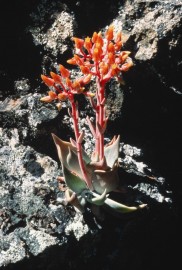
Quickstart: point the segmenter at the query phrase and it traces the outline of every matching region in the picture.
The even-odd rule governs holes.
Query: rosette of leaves
[[[84,212],[87,202],[94,205],[99,206],[106,206],[117,212],[122,213],[127,213],[135,211],[144,208],[147,204],[142,204],[138,206],[128,206],[124,205],[109,198],[109,192],[117,190],[119,185],[118,166],[119,147],[120,137],[114,137],[110,143],[104,147],[104,157],[102,161],[98,161],[94,154],[91,159],[84,150],[83,148],[81,149],[86,172],[87,176],[92,184],[90,189],[82,177],[82,172],[80,168],[77,152],[76,141],[74,146],[74,140],[70,142],[64,141],[57,137],[56,135],[52,134],[57,150],[58,154],[62,167],[64,179],[65,183],[66,181],[67,188],[65,192],[66,200],[77,208],[82,212]]]

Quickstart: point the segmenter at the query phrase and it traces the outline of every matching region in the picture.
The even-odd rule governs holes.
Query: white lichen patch
[[[74,19],[73,15],[72,15],[66,11],[63,10],[62,12],[56,14],[54,21],[46,31],[40,27],[31,28],[29,31],[30,31],[33,37],[35,45],[43,45],[46,50],[51,50],[54,55],[58,53],[64,53],[67,49],[67,45],[64,41],[68,38],[72,39],[71,38],[73,35],[74,23]]]
[[[23,259],[26,255],[25,249],[24,246],[24,242],[19,239],[20,238],[13,237],[13,233],[9,234],[11,235],[1,239],[4,239],[3,243],[5,244],[1,243],[2,240],[0,240],[1,246],[2,248],[4,245],[4,249],[0,249],[0,267],[3,266],[7,265],[10,263],[15,263]]]
[[[66,226],[65,231],[66,235],[71,235],[69,234],[73,233],[78,242],[80,239],[80,238],[87,234],[89,230],[88,226],[84,223],[83,216],[82,214],[78,213],[77,212],[73,220]]]
[[[24,240],[26,241],[26,245],[28,245],[30,253],[31,253],[35,256],[44,251],[48,246],[52,246],[58,244],[59,242],[57,238],[50,235],[46,233],[39,231],[31,229],[28,233],[24,235]]]

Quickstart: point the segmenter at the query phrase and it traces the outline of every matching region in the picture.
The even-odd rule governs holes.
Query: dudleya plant
[[[47,96],[41,98],[41,101],[46,102],[56,101],[58,109],[61,109],[61,103],[68,100],[70,104],[68,111],[74,126],[75,139],[70,139],[70,142],[63,141],[54,134],[52,134],[58,153],[59,158],[61,162],[64,180],[67,187],[65,193],[66,200],[71,203],[83,212],[87,202],[99,206],[106,205],[116,211],[123,213],[135,211],[146,206],[144,203],[138,206],[127,206],[108,198],[111,191],[117,191],[120,185],[120,181],[118,173],[118,164],[120,136],[115,136],[108,144],[104,145],[104,134],[107,126],[108,118],[106,114],[106,99],[105,88],[107,83],[113,78],[123,83],[122,73],[128,71],[133,64],[128,51],[122,51],[122,32],[114,33],[114,25],[110,25],[104,34],[94,32],[92,38],[88,37],[82,39],[74,37],[73,40],[75,44],[75,53],[73,57],[67,61],[67,63],[78,66],[82,74],[80,77],[74,80],[71,79],[71,72],[62,65],[59,66],[60,75],[50,71],[50,76],[40,75],[44,83],[51,88]],[[88,115],[86,119],[95,143],[95,147],[92,152],[91,157],[87,154],[82,145],[84,138],[84,133],[81,129],[79,123],[79,115],[78,104],[75,98],[77,94],[81,94],[88,98],[95,113],[95,121],[93,122]],[[92,81],[96,84],[95,90],[92,92],[87,89],[87,85]]]

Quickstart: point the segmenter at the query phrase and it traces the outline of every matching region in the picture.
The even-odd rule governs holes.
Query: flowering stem
[[[102,160],[104,156],[104,136],[103,132],[100,132],[100,160]],[[101,105],[100,106],[100,125],[102,129],[103,125],[103,117],[104,111],[103,107],[105,106]]]
[[[100,80],[98,84],[99,88],[99,125],[101,129],[99,132],[100,132],[100,137],[99,135],[100,142],[99,144],[100,148],[99,153],[100,159],[101,161],[104,157],[104,139],[103,128],[105,115],[104,104],[104,100],[105,88],[100,85]]]
[[[78,155],[78,159],[80,167],[83,177],[87,185],[91,190],[93,189],[92,184],[90,180],[87,175],[83,159],[82,152],[81,141],[79,140],[81,133],[79,132],[78,121],[78,110],[74,100],[71,100],[72,114],[72,116],[74,128],[76,143],[77,151]]]
[[[100,160],[102,160],[104,157],[104,131],[103,126],[104,128],[105,114],[105,85],[101,85],[99,76],[98,75],[96,83],[97,85],[97,102],[96,121],[96,152],[98,153],[99,159]]]
[[[99,123],[99,109],[98,105],[96,107],[96,138],[95,147],[95,151],[99,158],[100,152],[100,143],[99,134],[100,136],[99,132],[98,125],[97,123]],[[98,104],[98,92],[97,94],[97,104]]]

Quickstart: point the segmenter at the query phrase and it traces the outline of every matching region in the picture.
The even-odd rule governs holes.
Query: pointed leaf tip
[[[107,194],[107,190],[105,189],[101,195],[91,191],[88,192],[88,190],[84,190],[82,193],[82,197],[83,196],[85,197],[87,201],[91,203],[99,206],[103,205],[105,201],[109,195]]]
[[[60,139],[53,133],[51,133],[53,139],[55,144],[59,144],[58,143]]]
[[[104,203],[106,205],[110,207],[114,210],[116,211],[125,214],[123,213],[128,213],[133,212],[144,208],[148,205],[146,204],[142,204],[138,206],[128,206],[117,202],[111,199],[109,199],[107,198]]]

